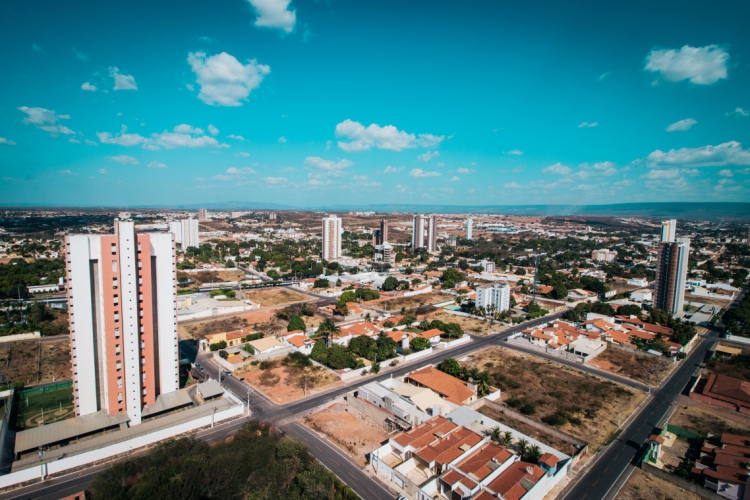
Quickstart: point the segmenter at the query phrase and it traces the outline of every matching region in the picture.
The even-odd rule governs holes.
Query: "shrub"
[[[227,347],[227,345],[226,341],[219,341],[221,342],[211,344],[210,343],[209,348],[211,352],[223,349]]]
[[[274,363],[272,361],[268,360],[262,360],[260,363],[260,369],[262,370],[266,370],[270,369],[274,367]]]

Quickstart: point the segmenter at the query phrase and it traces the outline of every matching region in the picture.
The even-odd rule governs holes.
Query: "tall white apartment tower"
[[[437,250],[437,221],[436,216],[415,215],[413,219],[412,228],[412,248],[416,249],[426,247],[429,253]]]
[[[322,258],[328,260],[340,258],[342,254],[341,249],[342,220],[334,215],[330,215],[330,216],[323,218],[322,233],[323,237],[322,248]]]
[[[131,425],[140,424],[143,407],[156,403],[158,396],[179,390],[176,296],[176,267],[174,238],[171,233],[135,234],[133,222],[115,220],[115,235],[74,235],[66,237],[66,253],[72,366],[76,416],[105,411],[109,414],[127,413]]]
[[[199,232],[199,222],[191,218],[169,222],[169,232],[173,234],[175,243],[180,244],[181,251],[186,251],[188,247],[199,247],[200,243]]]
[[[468,240],[472,240],[472,228],[473,220],[469,217],[466,221],[466,239]]]
[[[204,208],[200,208],[198,211],[198,219],[201,220],[207,220],[208,218],[208,211]]]
[[[428,252],[437,252],[437,217],[433,215],[428,217],[427,222],[427,235],[426,244]]]
[[[421,215],[415,215],[413,219],[412,228],[412,248],[416,249],[421,248],[425,246],[425,224],[424,226],[425,218]]]
[[[476,297],[475,304],[477,308],[481,306],[487,310],[489,306],[494,306],[493,312],[501,312],[510,309],[510,295],[511,291],[509,285],[502,285],[496,284],[489,286],[476,288]]]
[[[672,218],[671,220],[663,221],[661,229],[661,236],[660,241],[663,243],[671,243],[675,241],[676,236],[676,232],[677,220]]]

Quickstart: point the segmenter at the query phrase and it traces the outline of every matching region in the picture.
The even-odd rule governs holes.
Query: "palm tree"
[[[490,393],[489,372],[486,370],[476,375],[478,376],[474,379],[477,387],[477,392],[479,397],[484,397]]]
[[[528,449],[526,459],[534,463],[538,463],[542,455],[542,451],[540,447],[536,445]]]
[[[503,439],[503,434],[500,428],[496,427],[491,430],[490,436],[493,442],[499,442]]]
[[[505,431],[503,434],[502,438],[502,442],[503,446],[507,447],[512,443],[513,439],[513,435],[512,431]]]
[[[529,445],[527,440],[522,438],[522,439],[517,440],[515,444],[516,449],[521,457],[523,457],[527,454]]]

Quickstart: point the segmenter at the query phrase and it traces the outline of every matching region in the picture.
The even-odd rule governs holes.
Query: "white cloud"
[[[588,191],[592,190],[596,187],[594,185],[588,184],[578,184],[575,189],[579,190]]]
[[[437,164],[436,162],[436,167],[440,168],[445,167],[445,163],[443,162],[438,162]]]
[[[441,173],[433,171],[425,171],[419,168],[415,168],[410,171],[408,175],[412,177],[419,178],[436,177],[442,175]]]
[[[122,124],[121,131],[118,135],[114,136],[108,132],[97,132],[96,134],[102,144],[114,144],[128,147],[140,145],[146,140],[146,138],[137,133],[128,135],[126,126]]]
[[[509,156],[510,155],[516,155],[518,156],[523,155],[523,151],[522,151],[518,149],[515,149],[508,151]]]
[[[738,191],[742,190],[742,186],[734,185],[736,182],[730,179],[720,179],[715,187],[714,186],[714,191],[722,192],[725,191]]]
[[[383,172],[385,174],[395,174],[400,172],[405,168],[403,167],[398,167],[386,166]]]
[[[235,180],[235,176],[231,175],[215,175],[211,178],[214,180],[225,181],[230,181]]]
[[[231,134],[226,137],[240,141],[245,141],[245,139],[244,137],[240,135]]]
[[[207,128],[208,132],[212,135],[215,136],[219,134],[219,132],[220,132],[218,128],[211,124],[209,124]]]
[[[506,183],[502,186],[507,189],[519,189],[524,187],[514,181],[513,182],[507,183]]]
[[[242,157],[248,157],[251,155],[247,152],[238,152],[237,156]]]
[[[426,151],[428,152],[422,154],[417,157],[417,161],[427,162],[428,161],[439,156],[439,152],[437,151],[431,152],[433,151]]]
[[[15,141],[0,137],[0,145],[5,145],[14,146],[18,144]]]
[[[471,169],[461,167],[463,168],[457,168],[457,173],[462,174],[469,174],[473,171]]]
[[[229,167],[231,168],[227,169],[227,174],[236,175],[257,174],[257,172],[253,169],[249,167],[235,168],[237,167]]]
[[[32,46],[32,50],[33,50],[40,53],[44,53],[43,49],[38,45],[37,44],[33,44]]]
[[[151,139],[148,139],[144,147],[147,149],[157,149],[161,147],[168,149],[183,147],[197,148],[204,147],[211,147],[224,148],[229,146],[224,144],[220,144],[215,138],[204,135],[192,135],[180,133],[164,131],[159,134],[152,134]],[[201,131],[195,133],[203,133]]]
[[[196,76],[196,82],[202,87],[197,97],[208,105],[233,106],[241,106],[243,101],[247,100],[250,93],[260,85],[264,78],[271,71],[268,65],[259,64],[253,59],[244,65],[233,56],[225,52],[207,58],[205,52],[189,53],[187,60]]]
[[[70,170],[66,169],[65,170],[61,170],[58,172],[62,175],[77,176],[78,174]]]
[[[319,157],[307,157],[304,161],[304,165],[309,168],[320,170],[326,173],[326,175],[337,177],[344,175],[346,169],[354,165],[354,163],[346,159],[343,159],[337,162],[332,160],[326,160]]]
[[[109,160],[125,165],[138,165],[140,162],[135,158],[131,156],[125,155],[117,155],[108,157]]]
[[[372,124],[365,128],[361,123],[348,119],[336,125],[335,132],[336,137],[348,139],[350,142],[339,141],[338,146],[346,152],[359,152],[369,150],[373,147],[387,150],[398,151],[419,146],[425,148],[436,147],[444,140],[444,136],[437,136],[430,134],[413,134],[398,130],[394,125],[381,126],[377,124]]]
[[[293,32],[296,22],[296,11],[288,8],[292,0],[248,0],[248,2],[253,8],[257,16],[255,25],[260,27],[275,28],[281,29],[287,33]]]
[[[356,175],[351,178],[355,181],[353,186],[357,188],[377,188],[383,185],[381,182],[368,179],[368,175],[362,175],[356,176]]]
[[[89,55],[81,51],[80,51],[73,47],[72,49],[75,55],[75,57],[83,61],[89,61],[90,58]]]
[[[118,68],[113,66],[109,68],[110,72],[110,76],[114,79],[114,85],[113,90],[137,90],[137,85],[133,76],[128,75],[124,75],[120,73]]]
[[[750,151],[742,149],[741,142],[731,141],[715,146],[711,145],[695,148],[689,148],[673,149],[667,152],[657,150],[648,155],[645,160],[647,165],[651,167],[662,166],[717,166],[750,165]]]
[[[97,87],[96,86],[89,83],[89,82],[85,82],[81,85],[81,89],[85,91],[89,91],[93,92],[97,91]]]
[[[109,171],[103,168],[102,168],[97,171],[101,174],[104,175],[111,173]]]
[[[673,179],[679,177],[681,173],[681,170],[677,168],[670,169],[666,169],[652,170],[641,176],[641,178],[645,179],[654,180]]]
[[[173,130],[175,133],[186,134],[197,134],[201,135],[205,132],[202,129],[193,127],[193,126],[186,124],[181,124],[174,127]]]
[[[283,144],[287,142],[287,140],[284,136],[280,136],[282,137],[279,137],[278,142]]]
[[[541,171],[545,174],[569,175],[572,171],[569,167],[565,166],[558,162],[558,163],[548,166]]]
[[[74,131],[67,127],[57,124],[58,120],[66,119],[70,119],[70,115],[57,115],[55,111],[42,108],[30,108],[26,106],[16,108],[20,111],[29,115],[23,119],[23,124],[32,124],[37,128],[47,132],[54,137],[58,136],[59,134],[74,135]]]
[[[611,72],[605,72],[596,78],[596,80],[600,82],[604,80],[606,78],[610,76],[611,76]]]
[[[614,183],[613,182],[613,187],[619,188],[620,187],[627,187],[632,185],[636,182],[635,181],[627,179],[626,180],[618,181]]]
[[[85,144],[89,146],[99,146],[97,145],[99,144],[94,141],[88,139],[84,139],[84,144]]]
[[[718,172],[719,177],[720,176],[725,177],[733,177],[734,175],[734,173],[729,169],[724,169]]]
[[[446,187],[443,187],[439,188],[440,191],[448,193],[454,193],[454,190],[451,188]]]
[[[688,130],[697,123],[696,119],[688,118],[673,123],[666,128],[666,132],[682,131],[686,131]]]
[[[717,45],[710,45],[703,47],[693,47],[686,45],[679,49],[654,49],[647,55],[645,70],[653,72],[659,72],[666,81],[678,81],[686,79],[695,84],[706,85],[716,83],[719,79],[727,79],[727,64],[730,56],[723,48]]]
[[[604,162],[598,162],[591,165],[584,163],[579,166],[580,170],[575,173],[574,176],[579,179],[588,179],[594,177],[614,175],[617,171],[613,162],[606,161]]]
[[[750,112],[747,111],[740,107],[738,107],[733,111],[732,111],[725,113],[726,116],[735,117],[746,117],[750,115]]]
[[[287,178],[283,177],[265,177],[264,179],[268,184],[272,184],[272,185],[285,183],[287,182]]]
[[[449,179],[448,182],[456,182],[460,181],[460,179],[459,177],[454,175],[454,176]]]
[[[155,160],[153,160],[148,164],[148,168],[157,169],[166,169],[169,167],[168,166]]]
[[[68,139],[68,142],[76,144],[80,144],[81,142],[81,141],[75,138],[72,138]]]
[[[518,167],[514,167],[516,168],[512,169],[512,172],[516,173],[520,173],[524,171],[525,169],[524,167],[520,166]]]
[[[596,127],[598,126],[598,122],[590,122],[592,123],[586,122],[585,121],[578,125],[578,128],[589,128]]]

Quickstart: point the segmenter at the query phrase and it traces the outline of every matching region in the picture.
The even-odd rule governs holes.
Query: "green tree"
[[[452,281],[454,284],[465,280],[466,276],[455,268],[449,268],[444,271],[441,278],[444,282],[448,281]]]
[[[392,291],[397,289],[399,285],[399,282],[397,278],[390,276],[386,278],[382,286],[382,290],[387,291]]]
[[[461,371],[461,368],[458,362],[453,358],[447,358],[438,364],[437,368],[441,371],[455,377],[458,377]]]
[[[379,372],[381,368],[380,364],[378,362],[374,362],[371,367],[370,371],[375,374],[379,373]]]
[[[314,345],[310,355],[311,358],[317,361],[325,364],[326,354],[327,348],[325,339],[318,339]]]
[[[226,341],[221,341],[219,342],[208,345],[211,352],[216,351],[223,349],[227,347],[227,345]]]
[[[617,314],[625,316],[637,316],[638,318],[642,318],[642,310],[640,306],[636,305],[626,305],[618,307]]]
[[[287,331],[292,331],[299,330],[306,331],[306,326],[303,320],[300,316],[295,314],[291,318],[287,327]]]
[[[411,349],[416,352],[421,351],[430,347],[430,343],[427,339],[420,337],[416,337],[411,340],[410,345]]]
[[[313,284],[313,288],[327,288],[331,285],[330,284],[329,280],[325,279],[317,279]]]
[[[496,426],[491,430],[490,435],[492,441],[499,443],[502,439],[502,435],[503,433],[500,427]]]
[[[392,358],[396,356],[398,346],[394,340],[385,334],[381,333],[378,337],[376,342],[377,346],[377,361],[383,361]]]

